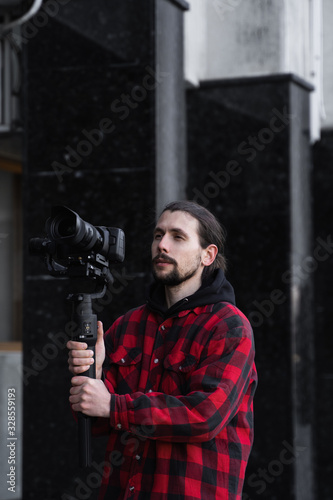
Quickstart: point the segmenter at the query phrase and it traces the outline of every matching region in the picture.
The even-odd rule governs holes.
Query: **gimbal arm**
[[[92,299],[102,297],[106,291],[96,294],[88,294],[84,293],[72,294],[67,298],[72,302],[72,320],[77,327],[78,335],[73,338],[73,340],[87,343],[89,349],[93,351],[95,359],[95,347],[97,339],[97,317],[92,310]],[[79,463],[81,467],[87,467],[91,465],[92,456],[91,447],[91,418],[80,412],[78,415],[78,427],[79,449]],[[90,366],[88,370],[80,375],[92,378],[96,378],[96,359],[94,364]]]

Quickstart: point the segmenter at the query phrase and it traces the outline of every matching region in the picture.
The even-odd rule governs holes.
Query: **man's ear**
[[[202,264],[205,266],[210,266],[214,261],[218,253],[218,249],[216,245],[212,244],[208,246],[203,250]]]

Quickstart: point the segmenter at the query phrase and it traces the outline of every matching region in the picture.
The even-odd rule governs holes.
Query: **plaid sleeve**
[[[248,412],[252,403],[254,375],[254,349],[252,329],[246,318],[239,315],[234,315],[226,321],[221,321],[215,326],[210,339],[203,351],[199,362],[193,372],[189,375],[186,394],[177,396],[156,392],[146,394],[138,392],[123,395],[113,394],[111,398],[111,411],[110,422],[112,427],[129,431],[137,435],[159,440],[185,442],[202,442],[214,438],[230,421],[238,411]]]

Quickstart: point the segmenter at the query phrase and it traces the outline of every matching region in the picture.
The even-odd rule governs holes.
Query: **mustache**
[[[177,266],[177,261],[168,256],[164,254],[160,254],[156,256],[152,259],[153,264],[154,263],[160,260],[161,260],[168,263],[173,264]]]

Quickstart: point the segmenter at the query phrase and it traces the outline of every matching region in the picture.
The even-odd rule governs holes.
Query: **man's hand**
[[[70,372],[76,375],[83,373],[89,369],[89,368],[95,361],[93,357],[93,351],[89,350],[87,344],[82,342],[68,341],[66,346],[69,350],[69,355],[68,360]],[[98,321],[97,339],[95,347],[96,369],[96,379],[101,379],[102,373],[102,367],[105,357],[104,335],[102,322]]]
[[[81,412],[92,417],[102,417],[106,418],[110,417],[110,409],[111,395],[101,380],[92,379],[88,377],[80,376],[76,376],[72,378],[72,386],[70,390],[70,395],[69,400],[72,406],[72,409],[77,412]]]

